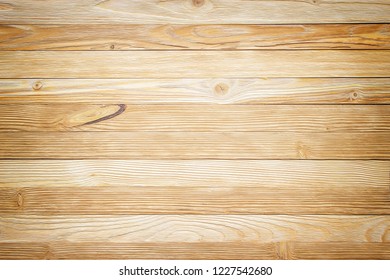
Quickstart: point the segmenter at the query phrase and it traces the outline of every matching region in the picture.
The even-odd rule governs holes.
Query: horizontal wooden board
[[[252,131],[300,131],[305,132],[312,131],[316,132],[333,131],[390,131],[390,106],[378,105],[357,106],[337,105],[319,105],[315,106],[289,105],[186,105],[130,105],[122,104],[100,105],[66,104],[52,105],[16,105],[0,105],[0,131],[138,131],[203,131],[207,132]]]
[[[84,103],[96,102],[103,103],[157,104],[174,103],[198,103],[237,104],[326,104],[330,103],[341,104],[390,104],[390,79],[383,78],[271,78],[269,79],[97,79],[93,80],[87,79],[50,79],[46,80],[6,79],[0,80],[0,103],[67,103],[71,102]]]
[[[217,243],[213,242],[195,243],[186,243],[172,242],[163,244],[154,242],[137,243],[91,242],[0,242],[0,259],[208,259],[212,260],[219,259],[252,259],[256,260],[261,259],[390,259],[390,243],[330,242],[318,242],[268,243],[258,244],[251,242],[235,242]]]
[[[390,159],[390,132],[364,133],[353,132],[345,133],[305,133],[283,132],[233,132],[227,133],[185,132],[34,132],[1,132],[0,137],[0,159],[7,159],[37,158],[46,159],[96,159],[100,158],[119,159]]]
[[[271,186],[263,186],[260,182],[258,186],[250,186],[228,187],[221,185],[217,185],[210,187],[185,187],[181,186],[163,187],[137,187],[130,185],[123,187],[85,187],[81,188],[69,187],[0,187],[0,211],[4,214],[11,214],[22,213],[28,215],[104,215],[177,214],[294,214],[298,215],[311,214],[326,214],[330,215],[345,214],[368,215],[376,214],[385,215],[390,215],[390,191],[388,187],[380,187],[368,188],[331,186],[311,188],[304,185],[289,187],[275,185]]]
[[[326,188],[330,187],[339,188],[356,189],[387,188],[389,183],[390,161],[364,160],[354,160],[350,161],[342,160],[287,160],[149,160],[0,160],[0,187],[69,187],[80,188],[85,187],[132,186],[145,187],[149,186],[166,187],[172,186],[193,187],[201,186],[250,187],[260,186],[267,187],[277,186],[287,188],[293,188],[297,186],[304,186],[309,189]]]
[[[136,51],[132,52],[80,51],[0,51],[0,78],[179,78],[223,78],[280,77],[390,77],[390,50],[317,50],[295,51],[269,50],[271,51],[225,51],[221,52],[205,51]]]
[[[194,243],[201,242],[246,242],[261,243],[297,241],[302,242],[390,242],[390,216],[340,216],[322,215],[318,216],[238,215],[145,215],[123,216],[42,216],[33,217],[26,215],[12,215],[0,217],[0,226],[2,230],[0,242],[53,242],[58,241],[81,242],[91,241],[96,242],[159,242],[163,243],[170,242]]]
[[[169,50],[182,49],[186,50],[205,49],[219,50],[232,49],[390,49],[390,24],[338,24],[316,25],[164,25],[118,25],[114,26],[105,24],[91,25],[76,25],[0,25],[0,50],[138,50],[142,49],[149,50]]]
[[[115,103],[130,104],[180,104],[184,103],[203,104],[308,104],[390,104],[390,79],[386,78],[274,78],[264,79],[254,78],[252,79],[0,79],[0,104],[35,103],[82,103],[111,104]]]
[[[27,23],[62,23],[66,24],[77,23],[83,24],[88,23],[160,23],[232,23],[245,24],[252,23],[256,24],[285,23],[344,23],[389,22],[390,6],[388,0],[368,0],[320,1],[316,0],[298,1],[278,1],[276,4],[273,0],[263,1],[235,0],[194,0],[146,1],[138,0],[134,1],[118,0],[79,0],[76,4],[66,0],[35,1],[31,0],[15,0],[0,3],[0,23],[14,24]]]
[[[378,260],[390,260],[390,243],[365,243],[343,242],[318,242],[312,243],[296,242],[294,243],[288,244],[289,250],[288,248],[289,253],[286,257],[286,259],[301,259],[324,260],[330,259],[339,260],[347,259],[360,260],[365,260],[369,259]]]
[[[195,243],[170,242],[164,244],[153,242],[132,243],[116,242],[62,242],[0,242],[0,259],[106,259],[208,259],[212,260],[219,259],[278,259],[278,244],[269,243],[259,244],[240,242],[214,243],[215,242]]]

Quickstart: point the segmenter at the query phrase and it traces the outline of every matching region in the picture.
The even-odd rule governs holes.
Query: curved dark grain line
[[[117,111],[114,113],[100,118],[92,121],[87,122],[83,124],[79,125],[80,126],[95,124],[103,121],[111,119],[121,114],[126,110],[127,106],[124,104],[118,104],[117,106],[119,107],[118,111]]]

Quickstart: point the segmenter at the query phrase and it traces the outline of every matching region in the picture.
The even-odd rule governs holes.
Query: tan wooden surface
[[[0,1],[0,23],[5,24],[58,23],[65,24],[108,23],[112,24],[121,23],[133,24],[144,23],[160,23],[164,24],[175,23],[207,23],[268,24],[272,23],[281,24],[292,23],[296,24],[307,23],[362,23],[389,22],[390,6],[388,0],[345,0],[341,1],[335,0],[322,1],[314,0],[300,1],[296,0],[290,1],[279,1],[267,0],[263,1],[243,0],[170,0],[166,1],[152,0],[148,1],[138,0],[79,0],[76,5],[71,1],[63,0],[36,1],[30,0]]]
[[[237,49],[390,49],[389,39],[390,35],[390,24],[350,24],[300,25],[155,25],[116,25],[114,29],[111,25],[80,25],[0,25],[0,50],[138,50],[142,49],[149,50],[168,50],[183,49],[187,50],[204,49],[224,50]]]
[[[388,187],[384,188],[344,188],[329,186],[325,188],[308,188],[304,186],[298,186],[287,188],[275,184],[271,187],[260,184],[255,187],[247,187],[243,184],[238,187],[226,187],[217,185],[208,187],[156,187],[152,186],[138,187],[129,186],[121,187],[88,187],[84,188],[64,187],[36,187],[0,188],[3,202],[0,207],[0,211],[5,214],[20,213],[27,213],[31,215],[94,215],[101,214],[124,215],[147,214],[153,215],[158,214],[293,214],[301,215],[306,214],[355,214],[362,215],[371,214],[390,215],[390,200]]]
[[[290,77],[388,77],[390,72],[390,50],[324,50],[286,51],[282,50],[260,51],[243,51],[136,51],[132,52],[80,51],[0,51],[0,78],[175,78],[179,77],[186,78],[217,78]]]
[[[232,131],[239,132],[243,131],[266,132],[274,131],[323,132],[357,131],[364,132],[386,131],[390,130],[390,106],[378,106],[316,105],[303,106],[299,105],[249,105],[245,106],[235,105],[226,106],[204,105],[188,105],[184,107],[180,105],[128,105],[124,104],[88,105],[71,104],[63,105],[51,105],[0,105],[0,131],[113,131],[172,131],[227,132]]]
[[[194,0],[145,1],[135,0],[54,0],[42,1],[26,0],[0,1],[0,259],[390,259],[390,2],[386,0],[304,1]]]
[[[47,187],[51,188],[62,187],[78,188],[89,187],[126,187],[130,186],[143,187],[151,186],[160,187],[178,186],[185,187],[198,187],[217,186],[238,188],[242,185],[249,187],[255,187],[259,185],[271,188],[275,185],[288,189],[297,186],[303,186],[309,189],[319,189],[328,187],[358,189],[386,188],[388,184],[390,162],[385,160],[381,161],[373,160],[245,160],[52,160],[4,160],[0,161],[0,185],[4,187]]]
[[[386,78],[270,78],[230,79],[217,78],[215,79],[0,79],[0,104],[65,103],[86,103],[105,104],[121,103],[126,104],[179,104],[184,103],[201,104],[205,103],[214,104],[351,104],[390,104],[390,79]]]
[[[31,242],[8,242],[0,243],[2,250],[2,258],[7,259],[123,259],[127,258],[134,259],[207,259],[211,260],[220,259],[224,260],[251,259],[328,259],[365,259],[386,260],[390,259],[390,253],[388,242],[294,242],[288,243],[284,242],[268,243],[238,242],[226,242],[222,243],[208,242],[189,243],[177,242],[167,242],[163,244],[159,242],[87,242],[73,242],[62,241],[45,243]]]
[[[281,215],[143,215],[121,216],[102,215],[98,216],[43,216],[33,217],[29,215],[11,215],[0,219],[2,230],[3,242],[33,242],[37,239],[44,238],[46,242],[54,242],[64,240],[71,242],[84,242],[88,241],[99,242],[171,242],[196,243],[200,241],[221,243],[228,242],[248,242],[259,243],[282,242],[377,242],[390,242],[390,235],[386,229],[390,224],[390,216],[356,215],[352,216],[340,215],[307,215],[303,216]],[[40,228],[39,224],[45,224],[44,228]],[[184,230],[188,234],[181,234]]]
[[[119,159],[287,159],[390,159],[390,132],[385,132],[365,133],[367,132],[313,133],[283,132],[184,132],[46,132],[3,132],[0,136],[0,159],[22,159],[26,158],[55,159],[102,159],[106,158]]]

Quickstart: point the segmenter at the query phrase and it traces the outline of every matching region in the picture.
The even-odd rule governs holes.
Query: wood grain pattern
[[[288,245],[293,248],[289,249],[293,259],[332,259],[337,260],[346,259],[363,260],[367,259],[382,260],[386,260],[390,259],[390,243],[367,243],[339,242],[335,243],[331,242],[320,242],[312,243],[297,242]]]
[[[201,242],[243,242],[264,243],[297,241],[302,242],[390,242],[390,216],[337,216],[325,215],[315,216],[263,215],[147,215],[121,216],[41,216],[33,217],[26,215],[8,215],[0,218],[0,226],[2,230],[2,242],[54,242],[58,241],[79,242],[161,242],[162,247],[166,242],[196,243]]]
[[[0,259],[362,259],[390,259],[390,0],[296,0],[282,1],[260,0],[82,0],[78,1],[56,0],[0,0]]]
[[[23,104],[46,103],[91,103],[91,99],[97,104],[111,104],[115,103],[130,104],[205,104],[320,104],[390,104],[390,79],[386,78],[310,78],[226,79],[218,78],[214,79],[0,79],[0,104],[14,104],[19,103]]]
[[[147,186],[143,187],[136,187],[129,185],[125,187],[85,187],[81,188],[69,187],[26,187],[22,186],[14,188],[0,187],[0,211],[4,214],[12,214],[21,213],[29,215],[94,215],[103,214],[107,215],[162,214],[292,214],[300,215],[309,214],[327,214],[390,215],[390,192],[388,187],[360,188],[352,188],[333,186],[308,187],[304,185],[291,187],[280,186],[276,183],[272,186],[263,185],[260,181],[257,186],[226,187],[222,185],[217,185],[210,187],[184,187],[180,186],[164,187]]]
[[[27,105],[0,105],[0,131],[138,131],[196,131],[203,132],[256,131],[260,132],[273,131],[298,131],[305,132],[312,131],[316,132],[337,131],[356,131],[361,132],[390,131],[390,106],[334,106],[321,105],[317,106],[287,105],[249,105],[245,106],[235,105],[226,106],[194,105],[181,106],[153,105],[128,105],[124,104],[96,105],[63,104],[57,105]]]
[[[211,259],[278,259],[278,243],[253,244],[253,243],[240,242],[214,243],[215,242],[194,243],[167,242],[162,247],[161,243],[151,242],[134,243],[112,242],[70,242],[63,241],[59,242],[0,242],[0,259],[101,259]]]
[[[3,132],[0,136],[0,159],[9,159],[37,158],[46,159],[95,159],[99,158],[122,159],[390,159],[390,132],[364,133],[355,132],[341,133],[305,133],[283,132],[229,132],[222,133],[190,132],[73,132]]]
[[[2,2],[0,8],[0,23],[4,24],[57,23],[62,23],[66,24],[77,23],[83,24],[88,23],[149,23],[163,24],[170,23],[227,23],[248,24],[293,23],[297,24],[304,23],[344,23],[389,22],[390,6],[388,0],[347,0],[339,1],[335,0],[321,1],[280,1],[276,3],[270,0],[266,1],[234,0],[191,0],[147,1],[137,0],[133,1],[119,0],[80,0],[75,4],[66,0],[35,1],[31,0],[14,0],[10,2]]]
[[[130,52],[84,51],[0,51],[0,78],[140,78],[178,78],[178,69],[180,69],[180,78],[240,78],[263,77],[388,77],[390,72],[390,51],[384,50],[321,50],[291,51],[273,50],[271,51],[231,51],[221,52],[199,51],[142,51]]]
[[[101,24],[95,25],[78,25],[0,25],[0,50],[137,50],[141,49],[150,50],[168,50],[183,49],[187,50],[204,49],[222,50],[229,49],[375,49],[390,49],[390,24],[345,24],[311,25],[138,25],[118,25],[114,28],[110,25]]]
[[[329,242],[314,242],[308,243],[300,242],[286,243],[282,242],[278,243],[268,243],[262,244],[247,242],[235,242],[217,243],[213,242],[197,243],[179,243],[175,242],[165,243],[163,247],[160,243],[145,242],[141,243],[128,243],[84,242],[80,243],[74,242],[60,242],[18,242],[0,243],[0,253],[1,259],[208,259],[212,260],[219,259],[233,260],[240,259],[350,259],[390,259],[389,243]]]
[[[0,187],[46,187],[50,188],[65,187],[75,188],[92,187],[107,187],[112,186],[125,187],[129,186],[144,187],[150,186],[163,187],[202,187],[213,186],[236,187],[244,186],[249,187],[263,186],[269,188],[276,186],[288,189],[297,186],[304,186],[309,189],[313,189],[333,187],[343,189],[358,189],[385,188],[389,187],[390,169],[390,161],[366,160],[354,160],[350,161],[342,160],[235,160],[38,160],[0,160]]]

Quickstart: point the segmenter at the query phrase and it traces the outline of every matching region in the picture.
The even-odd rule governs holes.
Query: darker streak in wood
[[[83,124],[76,126],[78,127],[82,126],[95,124],[100,122],[108,120],[120,115],[126,110],[127,106],[124,104],[118,104],[119,109],[114,113],[100,118],[92,121],[87,122]]]

